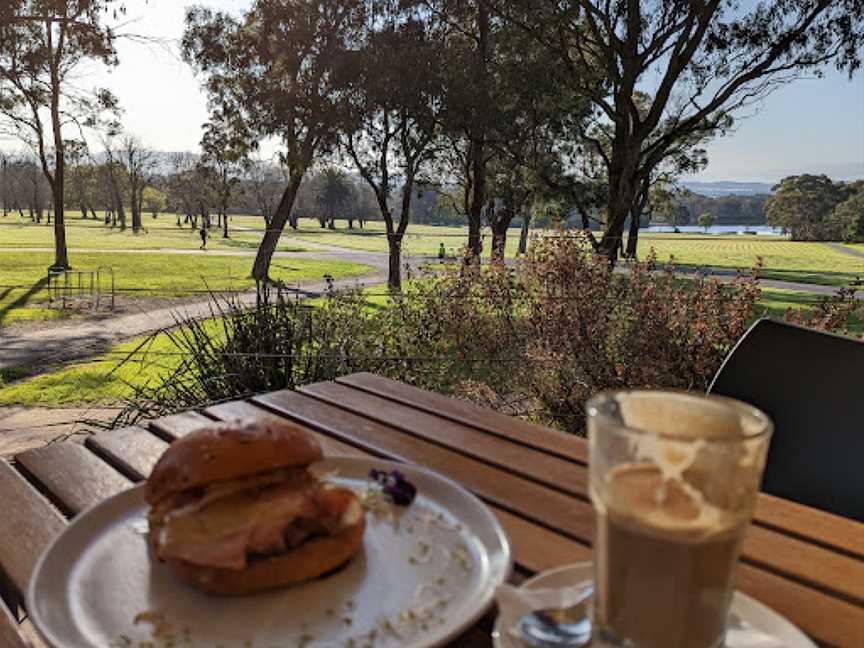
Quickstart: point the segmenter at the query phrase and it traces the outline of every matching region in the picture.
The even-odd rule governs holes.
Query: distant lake
[[[708,228],[707,234],[737,234],[754,233],[758,235],[782,235],[781,229],[765,225],[715,225]],[[643,231],[663,233],[671,233],[675,230],[669,225],[652,225],[646,228],[642,228]],[[707,230],[703,227],[692,225],[677,226],[680,233],[698,233],[705,234]]]

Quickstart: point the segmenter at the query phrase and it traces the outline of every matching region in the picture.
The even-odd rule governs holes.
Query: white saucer
[[[817,648],[813,642],[789,621],[770,608],[743,593],[735,591],[730,611],[730,628],[734,628],[742,621],[753,628],[774,638],[788,648]],[[577,585],[589,585],[593,578],[592,562],[581,562],[551,570],[537,575],[523,583],[522,588],[553,588]],[[510,640],[497,620],[492,634],[494,648],[510,648],[518,643]],[[727,636],[724,648],[742,648],[756,644],[739,641],[733,629]]]

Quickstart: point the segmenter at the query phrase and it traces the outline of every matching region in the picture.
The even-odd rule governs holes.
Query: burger
[[[150,508],[148,538],[152,557],[164,563],[180,579],[206,592],[219,595],[250,594],[316,578],[348,562],[361,549],[365,523],[364,511],[355,492],[322,481],[311,472],[309,467],[322,459],[322,450],[316,439],[301,426],[275,420],[264,422],[222,423],[203,428],[173,443],[160,458],[147,481],[145,495]]]

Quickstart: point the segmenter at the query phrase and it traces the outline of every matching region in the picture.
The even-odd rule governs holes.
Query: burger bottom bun
[[[180,560],[169,559],[164,562],[178,578],[198,589],[213,595],[242,595],[256,593],[310,580],[334,570],[350,560],[361,549],[365,527],[365,514],[356,500],[344,519],[344,525],[340,533],[314,538],[287,552],[251,562],[242,570],[235,570],[199,566]]]

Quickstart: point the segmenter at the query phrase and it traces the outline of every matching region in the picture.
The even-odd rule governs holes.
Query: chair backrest
[[[763,485],[765,492],[864,522],[864,342],[770,319],[763,319],[756,322],[734,347],[712,382],[709,392],[736,398],[760,408],[774,420],[775,429],[769,452]]]

